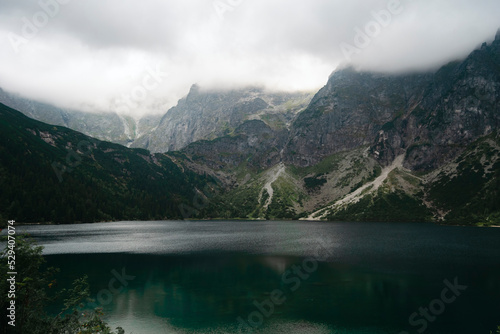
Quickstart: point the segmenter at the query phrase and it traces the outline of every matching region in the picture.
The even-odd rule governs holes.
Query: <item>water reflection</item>
[[[76,278],[88,274],[95,298],[100,291],[108,289],[113,269],[121,273],[122,268],[135,278],[103,305],[110,322],[122,326],[132,333],[237,333],[238,317],[246,321],[267,300],[271,299],[275,290],[280,290],[286,300],[273,306],[273,314],[265,318],[256,333],[398,333],[403,330],[415,332],[407,320],[411,314],[440,296],[444,279],[452,280],[456,277],[470,288],[429,326],[428,333],[487,333],[499,324],[500,304],[500,229],[481,229],[439,226],[428,224],[265,222],[124,222],[118,223],[66,226],[31,226],[25,227],[44,247],[50,264],[61,268],[59,286],[67,286]],[[318,247],[323,244],[322,259],[316,264],[303,262],[308,258],[318,258]],[[293,268],[310,269],[305,272],[295,272]]]
[[[251,256],[244,254],[208,256],[158,256],[131,254],[117,254],[99,255],[88,254],[84,255],[56,255],[48,257],[51,264],[66,268],[59,284],[69,284],[71,277],[90,273],[91,283],[95,294],[101,289],[107,289],[111,268],[126,268],[126,274],[136,276],[124,290],[113,296],[112,302],[104,306],[105,311],[112,323],[126,327],[136,333],[235,333],[237,328],[237,317],[247,319],[248,315],[257,310],[254,302],[261,303],[270,298],[270,293],[277,289],[283,291],[286,301],[281,305],[276,305],[271,316],[266,318],[259,330],[263,333],[278,333],[285,327],[290,334],[290,324],[302,324],[296,328],[310,328],[313,332],[328,333],[344,330],[348,333],[389,333],[408,328],[408,316],[420,307],[439,296],[446,273],[401,274],[395,275],[326,262],[319,263],[318,268],[305,279],[301,279],[298,287],[293,292],[296,282],[284,281],[283,274],[294,266],[300,266],[305,258],[278,256]],[[459,300],[433,324],[434,333],[474,333],[482,318],[489,316],[493,319],[499,310],[495,301],[500,299],[500,280],[495,281],[486,275],[472,275],[463,271],[460,279],[475,287],[474,294]],[[467,313],[467,318],[462,318],[462,313]]]

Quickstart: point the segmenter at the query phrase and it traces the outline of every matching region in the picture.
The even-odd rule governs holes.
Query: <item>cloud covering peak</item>
[[[58,0],[18,1],[0,0],[0,88],[61,106],[96,111],[117,111],[136,115],[152,112],[164,112],[186,93],[194,82],[209,87],[231,87],[247,85],[263,85],[271,89],[302,90],[317,89],[325,83],[330,73],[340,64],[350,64],[362,70],[383,71],[421,71],[435,68],[451,60],[464,57],[482,42],[492,40],[500,25],[500,2],[496,0],[371,0],[315,0],[307,1],[279,0],[189,0],[150,0],[141,2],[130,0]]]

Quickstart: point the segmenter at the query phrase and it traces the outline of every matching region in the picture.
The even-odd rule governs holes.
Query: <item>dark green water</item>
[[[62,268],[58,283],[63,286],[84,274],[88,275],[97,304],[103,307],[110,323],[123,326],[130,333],[238,333],[238,326],[243,332],[270,333],[381,333],[487,333],[500,323],[500,229],[488,229],[438,226],[429,224],[258,222],[131,222],[69,226],[31,226],[25,228],[44,245],[49,264]],[[420,307],[430,309],[426,315],[418,314]],[[447,286],[460,285],[455,293]],[[408,319],[415,312],[412,323]]]

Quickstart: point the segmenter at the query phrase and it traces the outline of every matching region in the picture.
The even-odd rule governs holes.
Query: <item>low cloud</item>
[[[463,0],[383,0],[363,1],[313,0],[309,1],[265,0],[174,0],[170,1],[154,0],[139,2],[131,0],[86,1],[62,0],[20,1],[0,0],[0,87],[24,96],[63,106],[98,112],[118,109],[122,96],[136,92],[151,68],[161,67],[166,76],[124,112],[135,115],[164,112],[188,92],[190,86],[195,83],[209,87],[229,87],[249,85],[261,85],[274,89],[297,90],[315,90],[324,85],[330,73],[339,65],[350,64],[362,70],[397,72],[431,70],[451,60],[462,58],[484,41],[491,41],[500,25],[500,2],[496,0],[467,1]]]

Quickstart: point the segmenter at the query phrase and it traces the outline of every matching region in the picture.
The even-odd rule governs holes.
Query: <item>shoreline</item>
[[[147,220],[152,222],[171,221],[208,221],[206,222],[213,221],[279,221],[302,222],[316,222],[333,223],[339,221],[313,220],[312,221],[301,219],[271,219],[231,218],[230,219],[224,218],[214,218],[210,219],[190,219],[186,220],[180,219],[173,219],[151,220]],[[17,226],[25,226],[38,225],[42,226],[57,225],[77,225],[90,224],[107,223],[130,222],[141,222],[145,220],[117,220],[115,221],[108,221],[90,222],[82,223],[84,222],[66,223],[43,222],[31,223],[25,223],[19,222],[13,223]],[[442,226],[469,227],[479,227],[481,228],[485,227],[500,228],[500,225],[480,225],[482,226],[475,225],[453,224],[446,224],[434,222],[412,222],[415,223],[430,223]],[[409,223],[407,222],[390,222],[395,224],[402,223]],[[346,221],[348,223],[358,223],[354,221],[351,222]],[[0,228],[0,233],[5,228]]]

